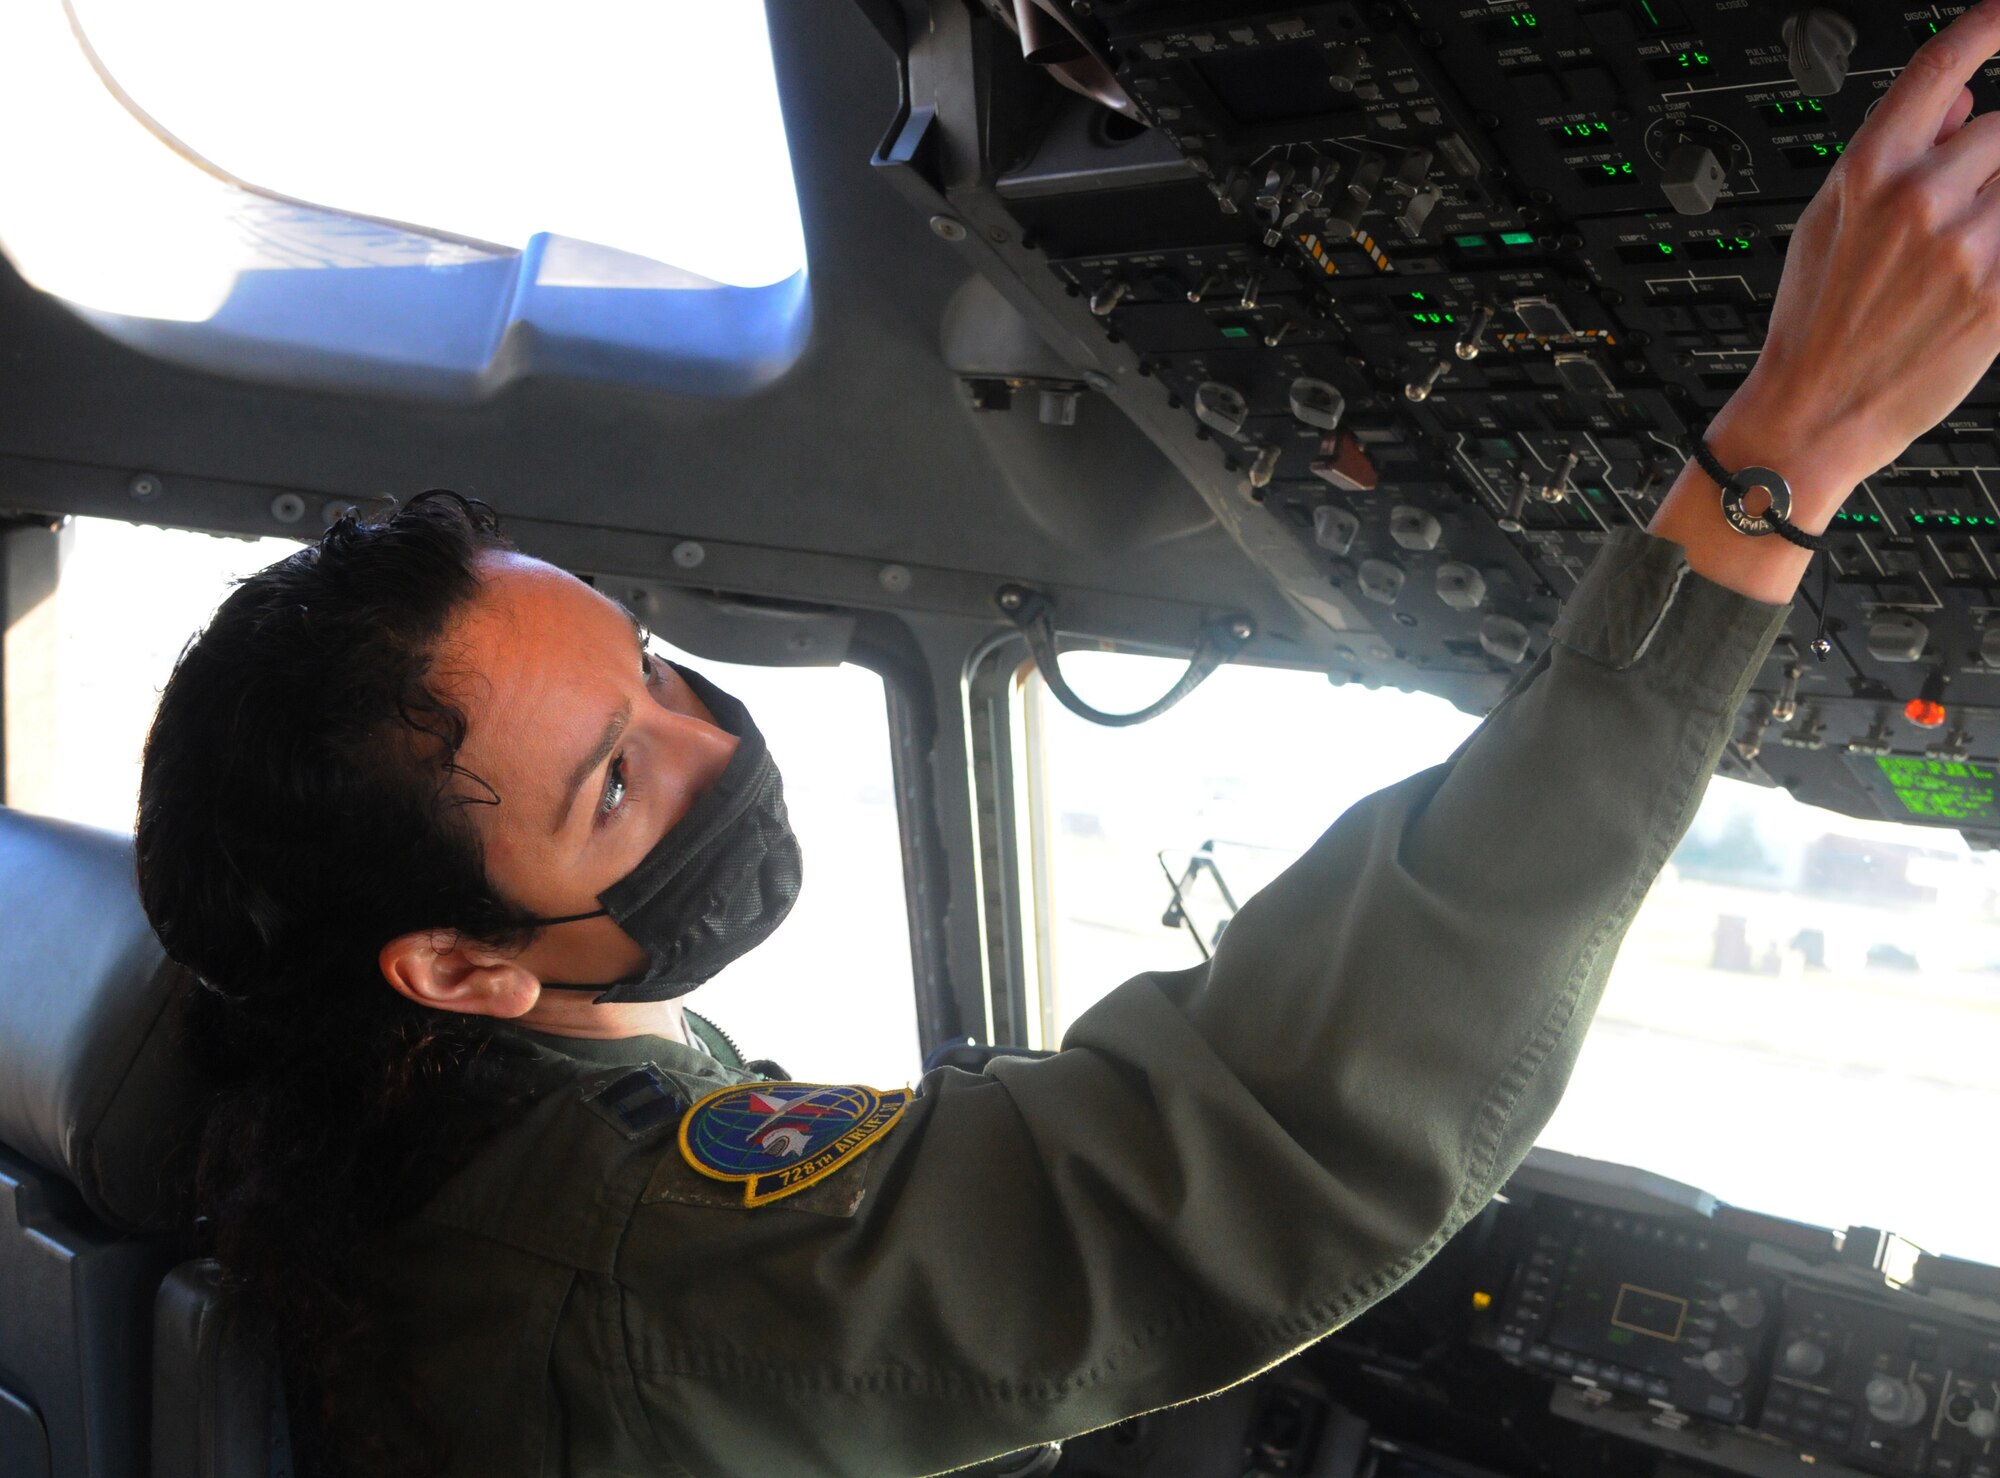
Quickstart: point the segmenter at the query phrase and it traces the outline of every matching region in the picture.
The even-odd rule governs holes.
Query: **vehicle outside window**
[[[1699,1186],[1732,1203],[1823,1225],[1889,1227],[1934,1252],[2000,1262],[2000,1230],[1981,1196],[1966,1193],[1979,1133],[2000,1108],[2000,864],[1949,830],[1856,820],[1747,783],[1718,780],[1631,929],[1565,1099],[1541,1140],[1549,1148],[1643,1167]],[[1433,697],[1333,686],[1317,674],[1228,666],[1164,717],[1133,729],[1101,729],[1064,711],[1036,676],[1019,685],[1017,740],[1030,897],[1031,1016],[1050,1046],[1091,1002],[1138,971],[1196,965],[1232,912],[1360,796],[1447,757],[1476,721]],[[1141,706],[1170,685],[1181,664],[1144,656],[1082,652],[1064,656],[1064,670],[1086,701],[1111,710]],[[1487,842],[1504,866],[1505,838]]]
[[[783,774],[787,803],[805,854],[805,886],[790,918],[768,941],[687,998],[688,1004],[723,1027],[748,1057],[773,1059],[800,1078],[900,1086],[917,1078],[920,1057],[884,694],[881,679],[861,667],[775,669],[706,662],[656,639],[656,649],[705,673],[752,708]],[[54,657],[30,670],[9,662],[9,804],[40,813],[129,833],[135,817],[141,747],[160,693],[183,646],[207,621],[234,581],[297,549],[282,539],[242,540],[78,518],[63,533],[66,551],[57,588],[10,632],[10,656],[33,643]]]

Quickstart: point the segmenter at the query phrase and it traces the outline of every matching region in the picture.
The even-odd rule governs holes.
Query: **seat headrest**
[[[0,1143],[75,1185],[93,1211],[120,1229],[177,1230],[187,1174],[186,1151],[206,1100],[202,1081],[172,1035],[170,1004],[187,979],[166,957],[137,900],[131,838],[0,807]]]

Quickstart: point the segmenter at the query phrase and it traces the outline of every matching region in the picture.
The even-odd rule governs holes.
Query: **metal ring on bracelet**
[[[1789,521],[1792,505],[1792,491],[1782,475],[1768,467],[1748,466],[1737,471],[1722,488],[1721,506],[1727,520],[1738,533],[1755,536],[1777,532],[1775,521]],[[1769,495],[1769,506],[1764,514],[1752,514],[1744,507],[1749,489],[1763,487]]]

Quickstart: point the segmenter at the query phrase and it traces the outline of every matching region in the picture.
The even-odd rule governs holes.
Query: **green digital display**
[[[1903,815],[1934,823],[2000,822],[2000,774],[1971,760],[1953,760],[1924,756],[1874,756],[1864,764],[1856,756],[1855,767],[1876,789],[1901,806]]]
[[[1771,101],[1761,105],[1760,112],[1767,122],[1778,124],[1791,123],[1825,112],[1822,100],[1816,97],[1801,97],[1794,99],[1783,99]]]
[[[1532,233],[1524,232],[1509,232],[1500,234],[1499,240],[1503,245],[1516,246],[1533,244],[1535,238]]]
[[[1487,19],[1480,28],[1483,38],[1489,41],[1504,41],[1512,39],[1524,39],[1534,36],[1539,31],[1539,15],[1533,11],[1521,10]]]
[[[1483,248],[1488,245],[1487,238],[1482,234],[1458,235],[1451,239],[1452,245],[1458,248],[1467,250]]]
[[[1415,311],[1409,314],[1410,323],[1416,327],[1429,327],[1454,324],[1456,320],[1453,314],[1435,311]]]
[[[1634,175],[1634,165],[1630,160],[1597,161],[1574,167],[1574,172],[1580,183],[1587,189],[1630,180]]]
[[[1709,75],[1714,69],[1713,59],[1709,54],[1698,49],[1688,49],[1657,58],[1649,63],[1648,70],[1655,79],[1664,80]]]
[[[1830,143],[1814,142],[1786,147],[1782,152],[1787,164],[1795,168],[1809,168],[1819,165],[1829,165],[1844,152],[1844,142],[1835,141]]]
[[[1848,510],[1842,510],[1834,514],[1831,523],[1836,526],[1883,527],[1883,517],[1878,513]]]
[[[1220,328],[1221,335],[1226,338],[1240,339],[1249,337],[1251,331],[1246,327],[1239,325],[1225,325]]]
[[[1548,131],[1550,137],[1556,142],[1563,143],[1600,140],[1611,132],[1612,124],[1606,119],[1587,119],[1582,121],[1565,123],[1551,127]]]
[[[1974,514],[1916,513],[1909,516],[1908,521],[1912,528],[1927,529],[1963,529],[2000,527],[2000,518],[1993,515]]]

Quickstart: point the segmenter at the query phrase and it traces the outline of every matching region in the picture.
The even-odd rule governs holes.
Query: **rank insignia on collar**
[[[624,1071],[604,1074],[586,1083],[582,1102],[628,1139],[637,1139],[670,1122],[681,1113],[692,1094],[684,1096],[655,1063],[647,1062]]]
[[[744,1207],[756,1207],[795,1193],[827,1177],[875,1143],[898,1122],[912,1094],[906,1089],[883,1092],[861,1086],[757,1081],[725,1088],[699,1099],[680,1121],[679,1144],[685,1162],[705,1177],[744,1184]]]

